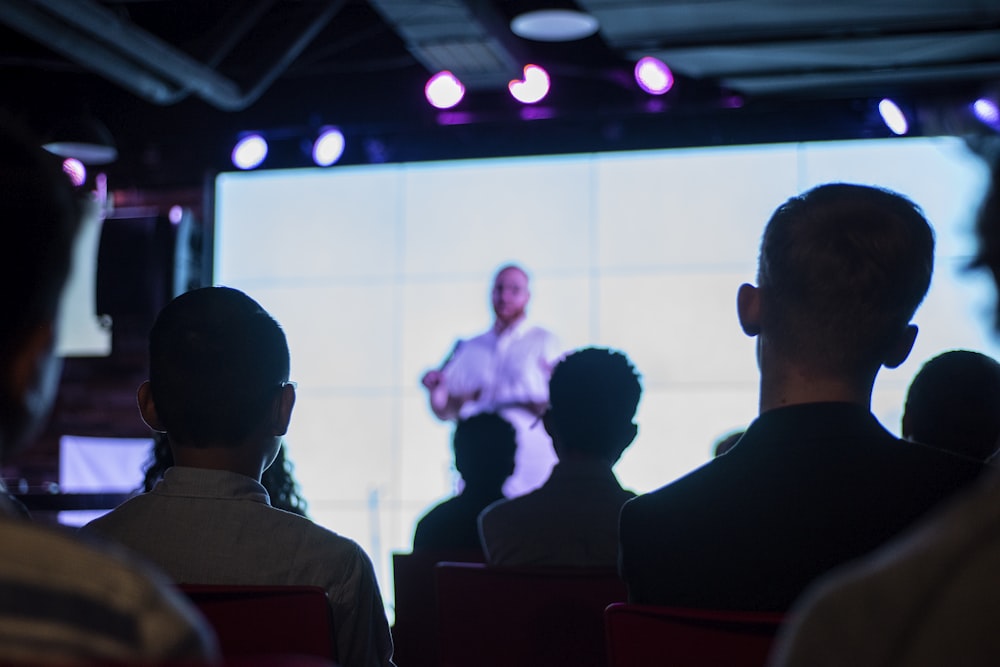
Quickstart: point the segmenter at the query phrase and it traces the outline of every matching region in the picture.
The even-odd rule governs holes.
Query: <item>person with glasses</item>
[[[296,398],[296,384],[289,381],[290,353],[283,329],[256,301],[236,289],[209,286],[178,296],[159,313],[149,337],[149,379],[138,388],[138,403],[143,419],[154,431],[166,433],[175,461],[150,492],[133,498],[83,529],[116,540],[158,565],[177,582],[192,584],[307,585],[324,587],[329,593],[339,665],[346,667],[391,665],[392,646],[383,604],[370,558],[358,544],[298,515],[274,508],[260,480],[264,470],[274,462],[290,422]]]

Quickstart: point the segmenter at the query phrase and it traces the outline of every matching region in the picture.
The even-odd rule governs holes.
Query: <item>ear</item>
[[[289,427],[292,413],[296,399],[296,389],[293,384],[289,383],[282,386],[280,395],[274,405],[274,412],[271,427],[271,434],[275,436],[281,436],[286,434]]]
[[[918,327],[913,324],[908,324],[901,334],[897,338],[890,347],[883,361],[884,366],[891,369],[899,366],[907,359],[913,347],[918,331]]]
[[[148,380],[142,383],[137,391],[137,401],[141,416],[148,427],[154,431],[165,433],[166,431],[161,422],[153,399],[151,388]]]
[[[760,292],[759,288],[749,284],[745,283],[738,288],[737,303],[737,312],[740,325],[745,334],[752,337],[757,336],[760,332]]]

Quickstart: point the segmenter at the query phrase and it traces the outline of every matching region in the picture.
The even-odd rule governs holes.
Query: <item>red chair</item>
[[[214,585],[180,584],[179,588],[205,616],[216,632],[222,653],[227,662],[238,662],[256,657],[280,654],[286,656],[315,656],[336,663],[336,649],[334,637],[332,612],[326,592],[322,587],[309,586]]]
[[[626,599],[625,587],[614,569],[564,568],[505,568],[463,563],[439,563],[435,569],[439,616],[439,651],[441,667],[570,667],[606,667],[604,610],[610,603]]]
[[[766,664],[775,637],[783,621],[783,614],[764,612],[738,612],[675,608],[617,603],[606,607],[605,616],[609,667],[649,667],[654,664],[669,667],[713,667],[720,664],[729,667],[760,667]]]
[[[400,667],[437,667],[438,620],[434,576],[434,568],[440,562],[483,562],[482,551],[433,551],[392,553],[395,620],[392,629],[394,649],[394,662]]]

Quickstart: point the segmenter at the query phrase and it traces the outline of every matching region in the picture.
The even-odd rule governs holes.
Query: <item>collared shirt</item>
[[[497,412],[513,425],[517,433],[517,450],[515,456],[515,470],[502,487],[506,497],[520,496],[539,487],[545,480],[557,460],[549,438],[537,414],[529,406],[545,405],[548,400],[548,383],[552,369],[559,359],[562,351],[555,335],[543,328],[531,325],[522,320],[499,335],[492,329],[478,336],[460,342],[452,356],[445,365],[444,372],[449,392],[456,395],[470,395],[478,392],[477,398],[463,403],[458,416],[463,419],[484,412]]]
[[[461,342],[444,369],[450,393],[469,394],[479,392],[478,398],[467,402],[461,407],[460,417],[464,418],[484,412],[496,412],[506,407],[531,403],[545,404],[548,399],[548,381],[553,367],[561,353],[556,337],[545,329],[522,321],[500,334],[491,329],[478,336]]]
[[[0,512],[0,662],[20,662],[36,664],[115,663],[154,663],[168,661],[215,660],[219,653],[212,631],[194,607],[175,590],[164,576],[122,552],[117,546],[79,537],[57,528],[34,524],[20,517]]]
[[[391,665],[391,641],[384,609],[371,561],[359,545],[305,518],[270,506],[266,489],[255,480],[233,472],[173,466],[152,491],[132,499],[83,528],[117,540],[157,564],[179,584],[316,585],[327,589],[332,607],[339,661],[345,667],[369,667]]]
[[[636,494],[623,488],[608,465],[594,461],[567,460],[559,462],[553,469],[549,478],[542,487],[524,496],[495,503],[480,514],[480,530],[484,551],[490,564],[509,566],[558,566],[613,567],[617,564],[618,544],[618,518],[621,506]]]

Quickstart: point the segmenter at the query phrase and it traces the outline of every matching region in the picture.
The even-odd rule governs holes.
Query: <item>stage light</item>
[[[86,179],[86,169],[83,163],[79,160],[75,158],[66,158],[62,164],[62,170],[67,175],[74,186],[79,187],[83,185]]]
[[[593,16],[574,9],[540,9],[523,13],[513,18],[510,24],[511,31],[516,35],[523,38],[537,41],[556,42],[574,41],[588,37],[596,33],[599,27],[599,21]]]
[[[640,88],[651,95],[662,95],[671,89],[674,83],[674,77],[668,66],[656,57],[646,56],[637,61],[634,70],[634,77]]]
[[[431,105],[439,109],[448,109],[454,107],[463,99],[465,92],[465,87],[458,78],[449,71],[445,70],[433,75],[427,82],[425,86],[425,97]]]
[[[84,115],[77,117],[73,117],[59,124],[52,132],[43,145],[47,151],[64,158],[73,158],[90,165],[100,165],[114,162],[119,155],[113,138],[107,127],[93,116]]]
[[[523,67],[523,80],[510,80],[508,87],[511,94],[515,99],[524,104],[533,104],[543,99],[550,90],[550,78],[548,74],[542,67],[532,64],[528,64]]]
[[[268,151],[268,146],[266,140],[258,134],[250,134],[241,138],[237,143],[232,152],[231,159],[234,166],[243,170],[250,170],[256,168],[263,162],[267,155]]]
[[[996,101],[984,97],[976,100],[971,105],[973,114],[979,121],[988,126],[995,129],[1000,129],[1000,110]]]
[[[315,164],[322,167],[330,166],[338,161],[343,154],[345,147],[345,139],[343,133],[337,128],[329,127],[323,129],[313,145],[312,153],[312,157]]]
[[[883,98],[878,105],[878,110],[883,121],[892,133],[898,135],[903,135],[907,133],[909,129],[909,125],[906,117],[904,113],[897,104],[888,98]]]

